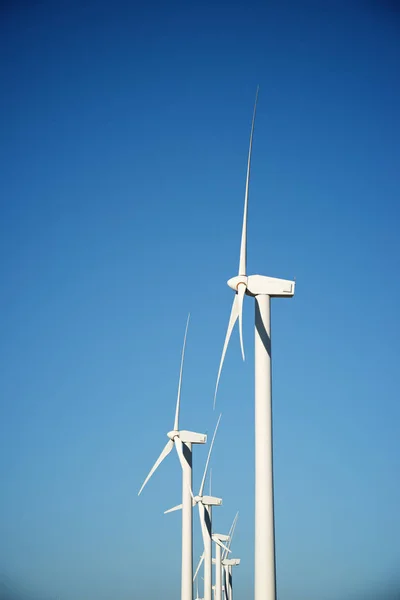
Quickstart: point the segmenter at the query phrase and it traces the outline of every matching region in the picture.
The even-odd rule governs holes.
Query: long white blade
[[[200,498],[203,494],[205,482],[212,451],[216,435],[222,415],[223,414],[220,414],[216,426],[210,446],[206,462],[202,480],[199,492],[199,493]]]
[[[228,546],[230,547],[235,531],[238,519],[239,513],[239,511],[238,511],[235,516],[232,526],[231,530],[229,543]]]
[[[179,505],[178,505],[165,511],[164,510],[164,514],[167,514],[175,511],[182,510],[182,504],[181,504]]]
[[[239,331],[240,341],[242,356],[243,360],[245,360],[244,346],[243,339],[243,302],[246,291],[246,285],[243,283],[238,286],[237,294],[239,321]]]
[[[186,467],[187,469],[188,464],[184,455],[183,446],[182,440],[178,436],[174,438],[175,445],[179,459],[182,469],[183,473]],[[189,490],[192,497],[193,498],[194,498],[192,490],[189,484],[188,486]]]
[[[190,313],[189,312],[187,319],[182,350],[181,358],[180,371],[178,387],[177,399],[175,417],[174,424],[173,428],[175,432],[179,430],[179,421],[180,405],[181,391],[183,371],[184,360],[186,343],[187,334],[190,317]]]
[[[165,446],[157,460],[146,478],[140,489],[138,493],[138,495],[140,495],[143,489],[153,474],[160,464],[166,457],[171,451],[175,443],[171,440],[169,440]]]
[[[245,195],[244,208],[241,243],[240,252],[239,271],[238,275],[246,275],[247,244],[247,221],[248,203],[249,189],[250,173],[252,149],[254,129],[259,88],[257,87],[255,102],[254,106],[251,130],[250,137],[247,167]]]
[[[232,523],[231,527],[229,531],[229,540],[227,545],[228,547],[229,550],[230,548],[235,530],[237,521],[238,520],[239,512],[237,512]],[[223,553],[222,559],[226,558],[227,556],[227,552]]]
[[[201,556],[195,572],[193,579],[194,582],[196,579],[202,564],[204,560],[204,551],[203,554]],[[198,591],[197,594],[198,596]]]
[[[199,511],[200,524],[201,526],[202,534],[204,546],[205,547],[209,540],[211,535],[208,529],[206,521],[205,512],[205,506],[200,502],[198,503]]]
[[[233,535],[235,525],[239,512],[237,512],[234,518],[232,523],[228,534],[230,539],[229,541],[231,541],[232,533]]]
[[[223,348],[219,367],[216,384],[214,395],[214,410],[216,403],[216,399],[221,373],[227,349],[232,332],[234,326],[239,316],[238,294],[235,294],[233,302],[230,316],[226,335]]]

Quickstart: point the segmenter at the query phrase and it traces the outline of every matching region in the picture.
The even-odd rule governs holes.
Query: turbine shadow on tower
[[[258,303],[256,301],[255,306],[255,323],[257,332],[270,358],[271,358],[271,340],[269,335],[265,328],[261,313],[259,307]]]

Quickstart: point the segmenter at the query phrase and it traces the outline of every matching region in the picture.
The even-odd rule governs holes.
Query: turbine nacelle
[[[225,566],[229,567],[230,566],[238,566],[240,563],[240,559],[223,559],[222,561],[222,565]]]
[[[215,497],[207,495],[203,495],[205,496],[195,496],[193,500],[196,504],[200,503],[206,506],[221,506],[222,504],[222,499],[220,498]]]
[[[227,285],[236,292],[243,283],[246,287],[246,294],[251,296],[264,295],[268,295],[272,297],[277,297],[281,298],[294,296],[295,290],[295,283],[294,281],[282,279],[259,275],[255,275],[247,276],[239,275],[228,280]]]
[[[173,430],[167,433],[170,440],[174,440],[178,436],[183,443],[193,443],[202,444],[206,443],[207,435],[185,430],[177,431],[178,430]]]

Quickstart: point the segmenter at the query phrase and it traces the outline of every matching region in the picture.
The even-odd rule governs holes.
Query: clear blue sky
[[[249,214],[248,271],[298,280],[295,299],[273,301],[273,325],[277,564],[280,600],[346,600],[394,580],[400,560],[400,491],[399,312],[400,13],[393,2],[295,1],[222,3],[218,2],[35,1],[1,2],[0,23],[0,161],[1,243],[0,344],[0,570],[16,581],[66,600],[176,599],[179,592],[180,514],[162,515],[180,499],[180,471],[176,455],[170,455],[138,500],[137,491],[172,427],[181,346],[187,312],[192,311],[182,398],[182,427],[211,433],[218,413],[212,411],[213,388],[232,298],[225,281],[237,271],[248,136],[256,84],[260,84]],[[215,511],[215,528],[225,533],[237,509],[241,512],[233,552],[243,560],[235,575],[237,598],[250,598],[253,581],[253,302],[247,298],[244,321],[247,362],[241,363],[238,336],[235,331],[222,376],[218,405],[223,414],[213,462],[213,491],[224,498],[224,507]],[[206,450],[196,447],[194,482],[199,483]],[[195,514],[195,557],[201,553],[200,532]]]

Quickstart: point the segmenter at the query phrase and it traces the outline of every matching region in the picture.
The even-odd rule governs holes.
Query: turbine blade
[[[214,410],[216,403],[216,399],[221,373],[227,349],[232,332],[235,323],[239,316],[238,294],[235,294],[233,302],[230,316],[227,330],[223,348],[219,367],[216,384],[214,395]]]
[[[247,244],[247,221],[248,203],[249,189],[250,173],[254,128],[259,88],[257,85],[257,87],[251,129],[249,146],[247,168],[245,194],[244,208],[242,230],[239,266],[239,271],[238,275],[246,275]]]
[[[240,342],[242,355],[243,360],[245,360],[244,348],[243,337],[243,323],[242,325],[243,317],[243,304],[244,298],[246,291],[246,285],[243,283],[238,285],[237,296],[238,299],[239,329]]]
[[[186,467],[187,469],[188,464],[184,455],[183,448],[183,444],[179,436],[178,436],[174,438],[175,445],[179,459],[182,469],[183,473]],[[188,487],[192,498],[193,500],[194,496],[190,485],[188,485]]]
[[[233,536],[234,535],[237,523],[239,514],[239,511],[238,511],[235,516],[234,520],[232,524],[232,529],[230,537],[230,543],[231,543]],[[230,546],[230,544],[228,545]]]
[[[157,460],[146,478],[140,489],[138,493],[138,497],[140,495],[143,489],[153,474],[160,464],[172,450],[174,443],[172,440],[169,440],[165,446]]]
[[[213,447],[216,435],[222,415],[223,414],[220,414],[216,426],[210,446],[206,462],[202,480],[199,492],[199,496],[203,496],[204,487],[208,469],[209,464]]]
[[[179,505],[178,505],[165,511],[164,510],[164,514],[167,514],[175,511],[182,510],[182,504],[181,504]]]
[[[232,523],[228,534],[230,539],[231,539],[234,529],[235,522],[238,514],[238,512],[237,512],[234,518]]]
[[[178,432],[179,428],[179,423],[180,403],[181,391],[183,371],[184,360],[186,343],[187,333],[189,324],[190,316],[189,312],[187,319],[185,331],[183,344],[181,358],[180,370],[178,386],[177,400],[176,407],[174,425],[173,430]]]
[[[231,545],[233,536],[235,531],[236,525],[238,519],[239,513],[239,511],[238,511],[235,516],[230,529],[229,532],[229,540],[227,545],[229,549]],[[222,557],[223,559],[227,557],[227,553],[224,553]]]
[[[224,586],[224,592],[225,600],[229,600],[228,595],[228,579],[229,577],[228,570],[226,566],[223,566],[223,570]]]
[[[196,579],[202,564],[204,560],[204,551],[200,558],[193,578],[193,581],[197,580]],[[197,585],[197,590],[198,588],[198,583]],[[197,594],[198,596],[198,591]]]
[[[199,515],[202,534],[204,546],[205,547],[210,538],[210,534],[208,530],[206,521],[205,516],[205,507],[201,502],[198,503],[199,511]]]

